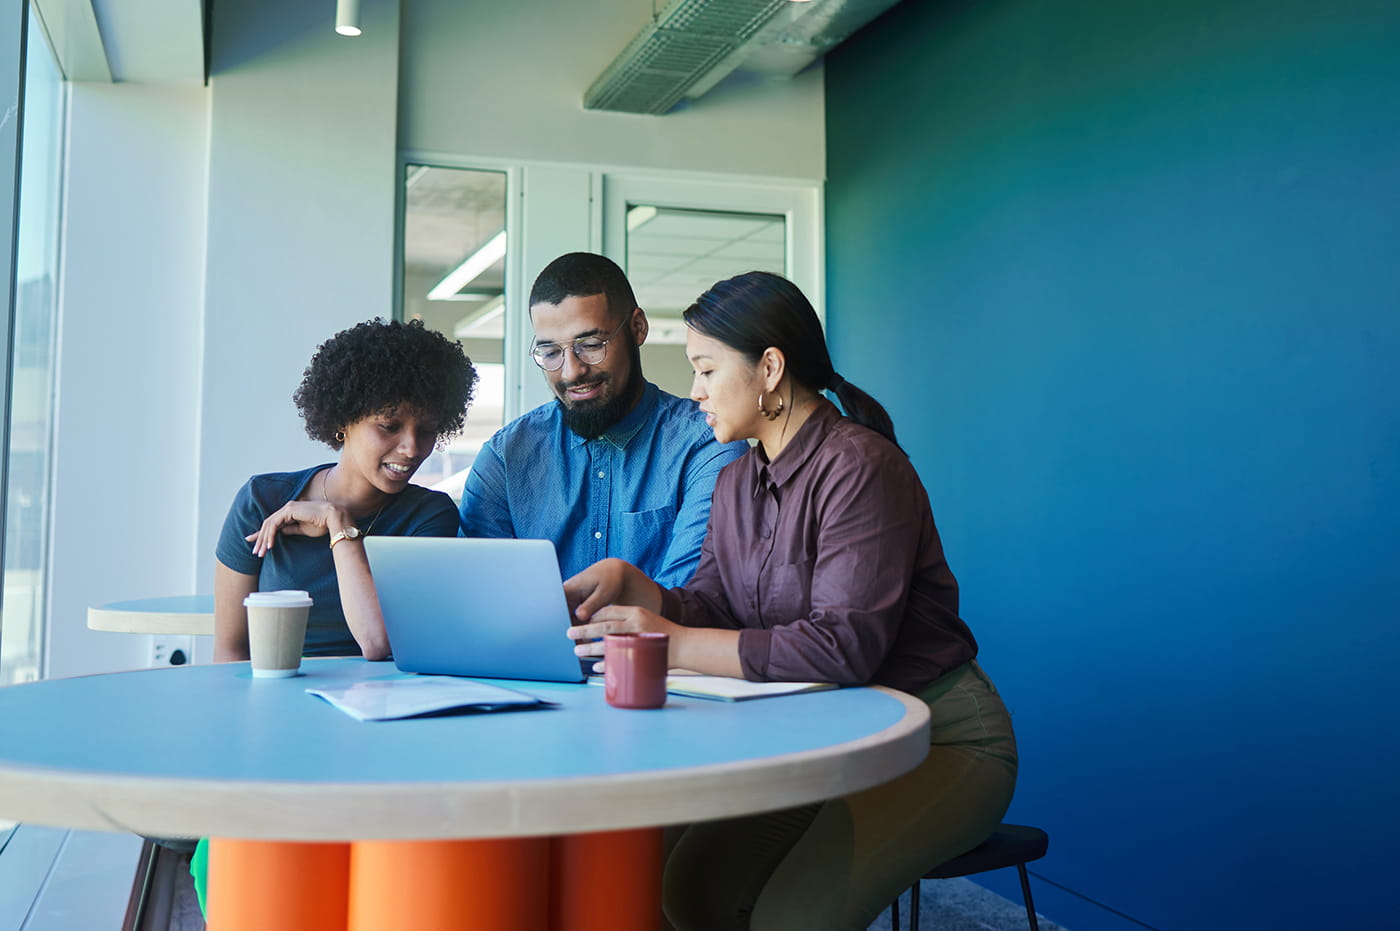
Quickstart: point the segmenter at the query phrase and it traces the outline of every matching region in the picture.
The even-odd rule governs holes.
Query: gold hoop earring
[[[778,399],[777,407],[771,410],[767,409],[764,403],[764,398],[765,392],[760,392],[758,399],[758,411],[766,420],[771,421],[775,420],[783,412],[784,404],[781,394]]]
[[[334,435],[335,440],[339,443],[343,443],[345,439],[345,435],[344,431],[337,431]]]

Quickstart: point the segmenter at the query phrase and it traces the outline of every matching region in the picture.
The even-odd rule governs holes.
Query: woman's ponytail
[[[898,446],[889,414],[873,397],[841,378],[834,369],[819,320],[809,301],[793,283],[774,273],[754,271],[720,281],[698,298],[683,314],[686,325],[742,353],[752,364],[768,346],[783,350],[791,376],[811,390],[831,390],[850,419],[879,433]]]
[[[881,434],[898,446],[892,421],[888,413],[880,403],[864,391],[833,372],[833,376],[827,387],[836,397],[846,415],[852,420]]]

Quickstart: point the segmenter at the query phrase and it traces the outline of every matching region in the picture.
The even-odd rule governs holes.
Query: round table
[[[87,626],[91,629],[104,631],[149,634],[192,635],[212,635],[214,631],[214,601],[212,595],[195,596],[169,596],[119,601],[88,608]]]
[[[373,926],[354,917],[361,878],[400,865],[394,883],[414,881],[434,864],[494,877],[477,885],[500,886],[510,907],[550,849],[520,839],[567,835],[604,838],[601,848],[578,854],[581,862],[621,849],[610,874],[633,872],[638,890],[657,885],[660,835],[655,826],[760,812],[848,794],[892,779],[915,767],[927,753],[928,709],[914,698],[882,688],[843,689],[737,703],[671,697],[659,711],[611,709],[598,686],[496,681],[559,704],[557,709],[362,723],[304,691],[397,674],[392,664],[338,659],[303,661],[304,675],[290,679],[253,679],[246,664],[188,666],[45,681],[0,689],[0,816],[47,825],[234,839],[268,862],[271,848],[340,849],[342,844],[277,842],[355,842],[355,862],[376,863],[344,881],[350,892],[349,928]],[[222,882],[230,899],[267,880],[231,854],[224,869],[216,855],[211,861],[210,927],[217,931],[215,898]],[[645,927],[650,903],[632,925],[609,914],[605,926]],[[557,906],[534,926],[571,921]],[[344,912],[315,927],[346,928]],[[534,920],[511,912],[511,927],[527,927]],[[322,867],[280,863],[272,873]],[[337,852],[328,869],[343,871]],[[460,900],[444,906],[460,917]],[[432,927],[416,913],[415,927]]]

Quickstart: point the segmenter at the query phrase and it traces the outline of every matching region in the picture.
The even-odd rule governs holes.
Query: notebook
[[[812,681],[796,682],[755,682],[733,677],[704,675],[682,670],[671,670],[666,680],[667,692],[672,695],[728,701],[742,701],[832,689],[837,688],[836,684]],[[605,686],[605,675],[592,674],[588,678],[589,684]]]
[[[566,632],[571,624],[554,547],[548,540],[367,536],[364,543],[395,665],[406,672],[491,678],[581,682],[585,677]]]

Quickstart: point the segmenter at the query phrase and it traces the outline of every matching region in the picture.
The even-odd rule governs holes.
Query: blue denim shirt
[[[566,579],[602,558],[617,557],[633,563],[666,588],[685,584],[694,573],[706,532],[714,483],[720,470],[748,450],[747,443],[718,444],[694,402],[675,397],[648,383],[636,407],[604,435],[588,441],[568,429],[554,400],[525,414],[496,432],[477,457],[465,484],[460,515],[464,536],[550,539],[556,546],[562,575]]]

